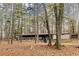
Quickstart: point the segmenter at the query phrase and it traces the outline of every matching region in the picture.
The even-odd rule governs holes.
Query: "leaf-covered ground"
[[[0,55],[2,56],[6,56],[4,55],[9,56],[72,56],[77,55],[75,56],[79,55],[79,40],[62,40],[62,45],[63,45],[65,46],[61,46],[63,47],[59,50],[56,49],[54,45],[53,47],[54,42],[53,41],[52,46],[48,47],[50,46],[47,46],[47,43],[40,42],[36,44],[35,44],[33,40],[29,40],[31,41],[23,41],[21,44],[20,41],[14,41],[14,43],[12,45],[7,43],[8,42],[3,41],[0,45]]]

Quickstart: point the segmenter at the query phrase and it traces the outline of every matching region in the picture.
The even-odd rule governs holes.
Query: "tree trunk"
[[[34,37],[35,41],[35,45],[36,43],[36,23],[35,12],[35,3],[34,5],[34,29],[35,39]]]
[[[22,10],[23,6],[22,8],[22,3],[21,5],[21,35],[23,32],[23,19],[24,21],[23,17],[22,12],[23,14]],[[22,36],[21,38],[21,43],[22,41]]]
[[[52,14],[52,34],[54,34],[53,31],[53,22],[54,24],[53,19],[53,12]],[[52,35],[52,39],[53,41],[53,36],[55,35]]]
[[[79,20],[78,22],[78,40],[79,38]]]
[[[15,21],[14,16],[14,12],[15,6],[13,2],[12,4],[12,10],[11,21],[11,44],[13,44],[14,36],[14,19]]]
[[[49,42],[48,45],[51,46],[52,44],[51,40],[51,36],[50,31],[48,18],[47,13],[47,11],[44,3],[42,3],[44,10],[46,23],[48,34],[49,38]]]
[[[39,30],[38,32],[39,28],[38,25],[39,27],[38,22],[38,3],[35,5],[37,5],[36,8],[37,6],[36,10],[37,8],[36,14],[37,12],[36,17],[36,21],[35,19],[36,23],[36,38],[37,40],[35,41],[39,42]]]
[[[0,39],[0,43],[1,45],[2,38],[2,34],[3,28],[2,30],[3,24],[3,19],[1,19],[1,25],[0,23],[1,29],[0,34],[1,32],[0,36],[1,34]]]
[[[59,9],[57,5],[58,4],[54,4],[54,9],[56,21],[56,41],[55,46],[56,44],[57,49],[60,49],[61,45],[61,40],[62,28],[62,22],[63,16],[64,4],[60,3],[59,4]]]

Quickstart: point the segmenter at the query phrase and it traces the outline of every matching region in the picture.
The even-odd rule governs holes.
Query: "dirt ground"
[[[19,41],[14,41],[14,43],[12,45],[7,43],[8,42],[2,41],[2,43],[0,45],[0,56],[78,56],[79,54],[79,40],[74,39],[76,40],[70,40],[66,39],[68,40],[62,40],[62,45],[65,45],[59,50],[57,50],[53,45],[55,43],[53,40],[52,46],[48,47],[50,46],[47,46],[47,43],[40,42],[36,44],[35,45],[34,40],[30,40],[26,41],[28,40],[22,42],[22,43]]]

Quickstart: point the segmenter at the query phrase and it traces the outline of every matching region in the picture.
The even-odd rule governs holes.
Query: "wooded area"
[[[78,51],[79,45],[79,4],[77,3],[0,3],[0,55],[79,55],[79,49]],[[12,52],[8,54],[7,53],[7,52]],[[22,49],[21,50],[21,51],[18,50]],[[64,53],[67,52],[67,54]],[[62,52],[63,50],[63,54]],[[54,52],[55,51],[57,52]]]

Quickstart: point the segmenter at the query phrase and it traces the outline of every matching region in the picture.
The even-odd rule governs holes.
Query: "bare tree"
[[[50,30],[49,25],[48,17],[46,7],[44,3],[42,3],[44,10],[46,23],[48,34],[49,38],[49,42],[48,45],[51,46],[52,45],[51,38]]]
[[[14,17],[15,5],[16,4],[12,3],[12,10],[11,21],[11,44],[13,44],[14,36],[14,25],[15,17]]]
[[[55,46],[56,44],[57,49],[60,49],[61,45],[61,40],[62,28],[62,23],[63,17],[64,5],[63,3],[58,3],[60,4],[54,4],[54,10],[56,22],[56,41]]]
[[[0,44],[2,40],[2,34],[3,28],[2,30],[3,24],[3,20],[1,18],[0,22],[1,20],[0,25],[1,29],[0,34],[1,32],[0,37]]]

